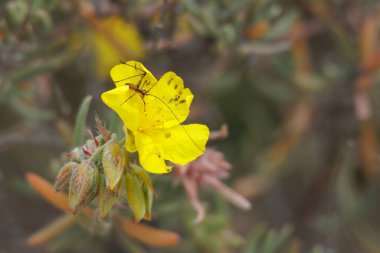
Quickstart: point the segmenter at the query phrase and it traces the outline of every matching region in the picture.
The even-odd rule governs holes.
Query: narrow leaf
[[[27,239],[27,244],[31,246],[36,246],[44,244],[53,239],[60,234],[69,228],[74,224],[75,224],[76,220],[77,217],[72,215],[73,214],[65,214],[55,220],[43,228],[34,233],[30,236]]]
[[[76,118],[74,132],[74,146],[79,146],[83,144],[85,140],[85,125],[87,116],[92,98],[92,96],[86,96],[83,100],[78,111]]]
[[[173,232],[159,229],[155,228],[142,224],[134,222],[128,219],[123,218],[119,217],[117,224],[121,227],[121,229],[127,233],[132,237],[150,246],[159,247],[169,247],[174,246],[178,244],[180,240],[180,236]]]
[[[280,231],[270,230],[267,235],[264,241],[263,246],[262,252],[265,253],[274,253],[276,252],[284,246],[289,240],[293,231],[292,227],[288,225],[285,225]]]
[[[264,225],[258,224],[253,230],[247,245],[244,250],[243,253],[257,253],[261,252],[261,244],[265,237],[266,229]]]
[[[31,172],[27,172],[26,174],[26,178],[28,182],[31,186],[34,189],[46,200],[51,204],[62,211],[66,212],[70,212],[70,210],[68,202],[68,195],[62,192],[56,192],[53,185],[45,179],[36,174]],[[92,209],[87,207],[83,209],[83,213],[88,217],[94,217],[94,213]]]
[[[31,172],[27,172],[29,173],[26,173],[26,178],[29,184],[43,197],[50,203],[57,208],[65,212],[69,211],[68,198],[66,194],[60,192],[56,192],[53,186],[53,185],[43,178],[38,175]]]
[[[275,242],[271,245],[272,249],[272,252],[276,252],[283,248],[285,244],[289,243],[291,235],[292,235],[293,231],[293,230],[292,226],[288,225],[285,225],[281,230],[277,232],[277,234]]]

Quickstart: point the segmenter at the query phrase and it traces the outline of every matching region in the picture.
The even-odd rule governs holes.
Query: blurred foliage
[[[235,1],[217,0],[204,1],[192,0],[130,1],[114,0],[49,1],[45,0],[5,0],[0,2],[0,144],[0,200],[0,232],[0,251],[15,252],[32,252],[32,248],[20,242],[33,232],[53,220],[53,231],[58,227],[62,228],[54,240],[49,241],[47,249],[52,252],[232,252],[379,252],[380,168],[379,164],[380,96],[379,74],[380,60],[380,4],[374,0],[311,0],[239,0]],[[120,120],[100,102],[99,93],[113,86],[107,74],[110,67],[122,60],[140,60],[157,74],[172,70],[180,74],[196,95],[191,115],[214,129],[227,122],[230,130],[229,139],[209,144],[222,150],[233,165],[231,182],[236,190],[252,201],[253,210],[245,213],[229,207],[216,192],[201,191],[207,214],[204,223],[193,225],[195,214],[181,187],[172,185],[172,176],[152,177],[157,193],[150,225],[175,231],[182,236],[181,243],[170,249],[151,249],[140,245],[131,233],[117,233],[121,228],[116,221],[84,218],[82,223],[65,216],[54,220],[58,214],[31,191],[22,175],[27,171],[33,171],[52,180],[65,157],[58,156],[89,138],[84,126],[92,126],[94,109],[107,121],[107,128],[120,136],[122,132]],[[87,124],[74,118],[78,110],[89,115]],[[92,105],[79,108],[83,97],[93,95]]]

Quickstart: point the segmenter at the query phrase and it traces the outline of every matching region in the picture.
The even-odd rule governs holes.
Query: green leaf
[[[200,15],[201,9],[200,7],[195,1],[191,0],[183,0],[182,3],[182,4],[185,8],[188,11],[193,15],[196,17],[199,17]]]
[[[81,104],[78,112],[76,118],[74,132],[74,146],[79,146],[83,144],[85,140],[85,125],[87,116],[92,98],[92,96],[86,96],[83,100]]]
[[[145,206],[145,201],[143,189],[142,184],[134,175],[128,173],[125,175],[126,191],[126,196],[128,200],[131,209],[134,214],[136,222],[137,221],[139,221],[144,217],[146,209]]]
[[[7,74],[7,78],[10,82],[7,83],[12,86],[7,88],[12,89],[18,88],[16,84],[23,82],[21,81],[29,80],[39,74],[44,73],[48,73],[55,69],[56,69],[62,66],[74,56],[73,54],[62,53],[62,54],[53,55],[48,58],[40,58],[36,60],[28,62],[22,68],[18,68]],[[40,56],[48,49],[52,49],[56,47],[58,43],[54,43],[50,44],[43,48],[44,51],[35,50],[32,55],[25,55],[29,57],[28,59],[36,59],[36,56]]]
[[[289,243],[289,239],[290,240],[294,230],[292,226],[287,224],[279,231],[277,235],[276,241],[272,246],[274,250],[272,251],[277,251],[281,249],[285,244]]]
[[[233,16],[237,16],[238,14],[245,5],[253,2],[250,0],[237,0],[239,1],[234,1],[229,4],[227,8],[222,12],[221,13],[219,18],[223,20],[225,20],[232,17]]]
[[[265,239],[262,251],[264,253],[274,253],[281,249],[288,241],[293,231],[292,227],[288,225],[285,225],[280,231],[270,230]]]
[[[256,253],[261,252],[260,249],[261,243],[265,236],[265,233],[266,229],[262,224],[258,224],[253,230],[249,240],[248,244],[243,252],[244,253]]]
[[[31,121],[40,121],[52,119],[54,116],[54,112],[50,110],[47,110],[43,109],[33,106],[28,105],[24,103],[19,99],[15,98],[14,98],[9,101],[9,103],[16,112],[20,114],[28,120]]]

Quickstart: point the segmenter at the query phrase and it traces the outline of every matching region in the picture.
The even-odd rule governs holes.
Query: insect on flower
[[[189,88],[184,88],[183,81],[175,72],[166,72],[158,81],[140,62],[130,61],[115,66],[111,71],[111,76],[116,86],[116,88],[102,94],[102,100],[111,108],[116,111],[123,121],[127,129],[127,137],[126,147],[129,152],[133,152],[138,151],[141,165],[148,171],[154,173],[165,173],[170,171],[172,167],[165,164],[165,160],[171,161],[177,164],[185,164],[195,159],[205,151],[205,147],[209,134],[209,130],[206,125],[196,124],[183,125],[182,122],[188,117],[193,96]]]

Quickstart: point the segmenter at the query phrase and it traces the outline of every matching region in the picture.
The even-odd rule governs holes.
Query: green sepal
[[[110,191],[106,185],[105,175],[101,175],[100,178],[99,187],[98,202],[98,206],[100,214],[103,219],[107,217],[112,208],[116,203],[118,199],[118,193],[119,187],[113,191]]]
[[[130,207],[134,215],[136,221],[140,221],[144,216],[146,211],[144,194],[143,190],[142,183],[136,176],[129,173],[128,172],[125,176],[125,184],[126,196]]]

